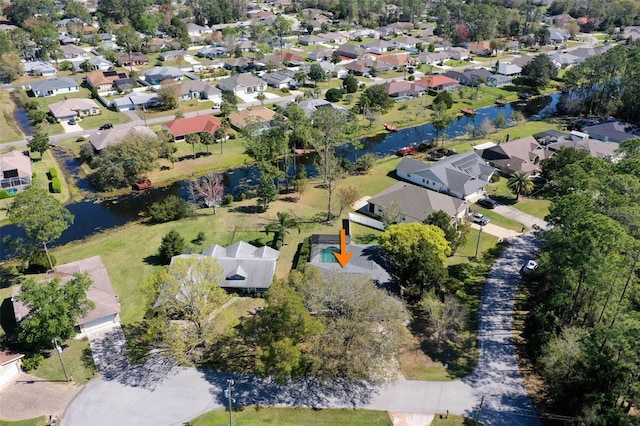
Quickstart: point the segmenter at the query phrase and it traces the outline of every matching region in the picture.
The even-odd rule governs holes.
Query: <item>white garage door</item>
[[[10,383],[13,379],[20,371],[18,363],[12,363],[3,367],[0,367],[0,388]]]

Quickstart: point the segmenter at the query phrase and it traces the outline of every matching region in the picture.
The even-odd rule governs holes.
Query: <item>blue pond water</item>
[[[167,187],[159,188],[106,201],[85,201],[72,203],[66,206],[75,217],[74,224],[62,234],[55,244],[60,245],[73,241],[82,239],[97,232],[111,228],[121,226],[140,217],[141,212],[145,212],[151,204],[161,200],[172,194],[189,200],[188,181],[179,181]],[[509,104],[503,107],[496,106],[479,109],[474,117],[461,117],[452,123],[445,133],[451,137],[465,134],[467,124],[479,125],[486,118],[493,120],[500,112],[507,117],[515,110],[521,111],[527,119],[534,120],[553,115],[560,96],[555,94],[538,98],[525,104]],[[411,128],[363,139],[363,148],[357,154],[370,153],[382,156],[393,154],[400,148],[411,144],[433,139],[436,133],[431,123]],[[235,196],[253,189],[258,184],[259,172],[256,167],[251,166],[233,169],[223,175],[226,192]],[[76,179],[77,186],[86,193],[92,194],[93,190],[87,181],[78,177],[77,173],[79,165],[78,161],[59,152],[57,154],[65,165],[70,175]],[[24,231],[13,225],[0,226],[0,259],[4,259],[12,252],[10,247],[3,241],[5,237],[24,237]],[[298,166],[305,166],[309,176],[314,175],[313,160],[310,156],[298,157]],[[354,151],[347,147],[340,152],[348,158],[353,158]]]

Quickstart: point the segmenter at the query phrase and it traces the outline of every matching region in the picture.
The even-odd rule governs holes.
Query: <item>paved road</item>
[[[547,224],[545,221],[534,216],[524,212],[511,206],[503,205],[499,205],[495,207],[495,212],[501,215],[516,221],[524,225],[529,228],[533,228],[538,227],[543,229],[546,228]]]
[[[89,383],[68,407],[61,422],[64,426],[105,425],[123,424],[132,425],[179,425],[205,411],[223,407],[227,404],[224,394],[228,378],[234,378],[233,397],[236,405],[276,405],[322,407],[358,407],[408,413],[430,413],[447,412],[472,416],[479,411],[482,400],[480,418],[486,425],[509,426],[517,425],[540,426],[539,421],[521,381],[513,345],[511,316],[515,293],[520,279],[519,267],[539,249],[539,244],[531,234],[511,239],[511,244],[497,261],[488,278],[483,291],[480,313],[478,345],[480,349],[479,362],[475,371],[464,379],[451,382],[427,382],[400,380],[383,387],[357,386],[336,383],[331,388],[320,389],[312,379],[283,387],[248,375],[234,375],[174,366],[158,355],[142,366],[128,366],[118,354],[110,368],[105,364],[106,358],[102,359],[103,376]]]

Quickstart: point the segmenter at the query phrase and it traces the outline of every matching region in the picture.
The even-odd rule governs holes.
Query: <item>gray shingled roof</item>
[[[77,83],[73,79],[69,78],[61,77],[32,83],[31,87],[34,92],[39,91],[43,91],[45,92],[64,88],[73,87],[78,87]]]

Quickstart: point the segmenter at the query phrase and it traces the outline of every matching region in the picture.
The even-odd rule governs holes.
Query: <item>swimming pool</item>
[[[321,252],[321,262],[324,263],[336,263],[338,262],[335,256],[334,257],[334,253],[339,253],[340,249],[336,247],[327,247],[329,248],[322,249]]]

